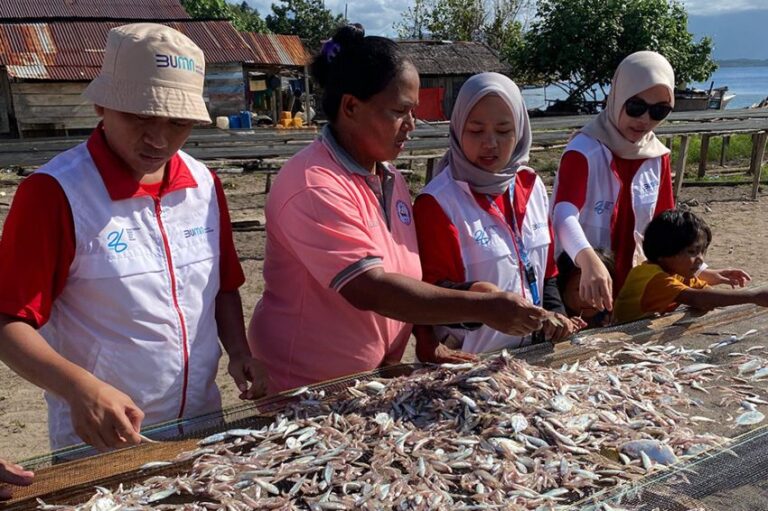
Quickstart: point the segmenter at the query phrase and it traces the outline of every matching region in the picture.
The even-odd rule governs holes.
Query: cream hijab
[[[452,112],[450,126],[450,148],[438,165],[438,173],[449,166],[454,180],[467,182],[472,190],[481,193],[497,195],[505,192],[513,181],[519,167],[527,163],[532,140],[529,118],[521,93],[515,83],[507,77],[497,73],[487,72],[472,76],[461,88]],[[461,139],[467,119],[473,107],[483,98],[490,94],[498,95],[509,107],[514,115],[515,132],[517,139],[514,151],[505,169],[495,174],[479,168],[467,159],[461,147]]]
[[[618,129],[619,117],[626,101],[635,95],[657,85],[664,85],[669,91],[671,103],[674,107],[674,72],[668,61],[660,54],[650,51],[639,51],[628,56],[620,63],[613,77],[606,107],[596,118],[583,127],[580,131],[602,142],[615,154],[624,159],[641,159],[659,157],[671,151],[659,141],[653,132],[647,134],[634,144],[622,136]]]

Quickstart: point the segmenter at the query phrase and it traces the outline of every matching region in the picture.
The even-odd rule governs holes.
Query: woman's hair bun
[[[334,35],[332,39],[337,43],[342,46],[342,48],[359,44],[365,38],[365,31],[363,26],[357,22],[352,24],[348,24],[339,28]]]
[[[400,51],[396,43],[390,39],[378,36],[365,36],[363,25],[355,23],[339,27],[333,37],[323,43],[322,47],[311,63],[310,70],[317,83],[323,88],[322,107],[330,122],[335,123],[343,95],[348,94],[364,101],[385,89],[391,80],[393,80],[408,59]]]

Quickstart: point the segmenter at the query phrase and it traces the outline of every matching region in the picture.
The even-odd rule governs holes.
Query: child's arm
[[[695,308],[708,310],[718,307],[733,305],[752,303],[764,307],[768,306],[768,288],[746,289],[718,289],[710,287],[699,289],[687,288],[679,293],[676,300],[679,303],[688,305]]]
[[[718,270],[714,269],[705,269],[698,277],[709,285],[728,284],[732,287],[743,287],[752,279],[745,271],[738,269],[727,268]]]

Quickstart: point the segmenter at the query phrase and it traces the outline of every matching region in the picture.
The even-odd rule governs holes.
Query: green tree
[[[443,39],[447,40],[484,42],[500,54],[502,58],[511,62],[515,60],[522,44],[522,24],[516,20],[522,8],[528,4],[529,0],[496,0],[490,3],[486,0],[414,0],[413,4],[403,12],[401,21],[394,25],[399,37],[406,39]]]
[[[237,30],[248,32],[256,32],[263,33],[268,31],[265,21],[260,17],[258,11],[250,6],[244,1],[237,5],[231,4],[224,0],[181,0],[181,4],[193,19],[225,19],[230,21]]]
[[[341,14],[334,15],[330,10],[325,8],[322,0],[280,0],[280,5],[272,4],[271,8],[273,13],[266,16],[266,24],[269,30],[278,34],[289,34],[298,35],[311,50],[317,50],[323,40],[330,38],[339,26],[345,22]]]
[[[687,29],[687,14],[682,4],[675,0],[539,0],[536,19],[525,36],[523,50],[516,55],[516,67],[527,70],[528,81],[542,81],[559,86],[569,94],[568,101],[577,102],[584,99],[597,99],[600,93],[604,94],[616,68],[624,57],[638,50],[651,50],[659,52],[669,60],[675,70],[678,83],[707,80],[716,68],[712,55],[712,40],[706,36],[696,43]]]

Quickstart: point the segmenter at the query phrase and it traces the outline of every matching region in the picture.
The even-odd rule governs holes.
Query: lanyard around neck
[[[534,305],[539,306],[541,302],[535,269],[531,262],[524,244],[517,224],[513,201],[510,195],[511,223],[511,233],[512,233],[518,258],[523,267],[523,271],[521,271],[521,275],[527,285],[531,295],[531,299]],[[504,221],[508,223],[507,219],[491,195],[485,195],[491,206]]]

